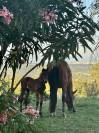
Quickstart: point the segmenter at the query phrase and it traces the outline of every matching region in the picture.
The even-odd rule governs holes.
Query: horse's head
[[[48,70],[43,68],[41,73],[40,76],[41,81],[47,82],[48,78]]]

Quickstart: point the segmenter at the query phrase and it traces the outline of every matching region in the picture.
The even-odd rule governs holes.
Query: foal
[[[21,93],[19,97],[19,100],[21,104],[20,105],[20,109],[22,112],[22,103],[24,100],[25,106],[27,106],[27,102],[29,94],[30,91],[35,93],[36,95],[36,111],[38,108],[39,102],[40,104],[40,110],[39,111],[40,115],[42,115],[42,111],[43,97],[44,91],[46,87],[45,86],[46,80],[47,82],[47,77],[48,75],[47,70],[43,69],[39,77],[40,78],[34,79],[30,77],[27,77],[23,78],[22,82],[21,80]]]

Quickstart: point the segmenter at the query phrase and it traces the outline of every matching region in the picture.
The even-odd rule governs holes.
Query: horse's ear
[[[43,72],[47,71],[48,70],[43,68],[42,71]]]
[[[44,82],[45,83],[47,83],[46,79]]]

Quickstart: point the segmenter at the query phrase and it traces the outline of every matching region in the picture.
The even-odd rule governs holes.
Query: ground
[[[95,98],[90,97],[92,98],[76,98],[75,102],[76,112],[77,113],[69,113],[66,108],[65,114],[66,112],[66,115],[65,119],[62,115],[61,108],[61,102],[62,101],[58,100],[58,103],[56,111],[56,116],[54,117],[49,117],[48,108],[49,103],[48,101],[44,102],[43,107],[43,117],[35,120],[35,125],[38,133],[99,133],[99,98]]]

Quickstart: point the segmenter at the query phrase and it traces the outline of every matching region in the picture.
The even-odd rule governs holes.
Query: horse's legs
[[[38,109],[39,103],[39,95],[40,94],[36,93],[36,111]]]
[[[20,103],[20,110],[22,113],[22,105],[24,93],[26,91],[21,90],[21,93],[18,100]]]
[[[42,109],[43,99],[43,95],[40,95],[40,108],[39,113],[41,117],[42,115]]]
[[[65,94],[63,90],[62,91],[62,112],[64,116],[64,114],[65,110],[64,112],[65,102]]]
[[[25,99],[24,101],[25,105],[25,109],[26,108],[28,103],[29,91],[27,87]]]
[[[50,113],[54,113],[56,108],[57,100],[57,88],[51,88],[50,91]]]

